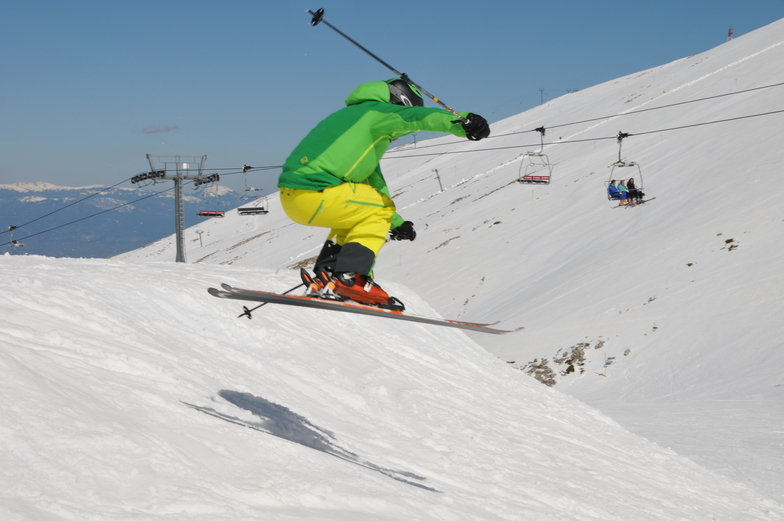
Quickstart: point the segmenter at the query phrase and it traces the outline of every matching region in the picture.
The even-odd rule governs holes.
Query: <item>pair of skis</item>
[[[640,201],[640,202],[628,204],[626,205],[618,205],[611,208],[613,208],[626,207],[624,208],[632,207],[648,203],[648,202],[653,200],[657,198],[656,197],[652,197],[652,198]]]
[[[239,288],[226,284],[221,284],[221,289],[209,288],[208,291],[211,295],[219,298],[285,305],[342,312],[394,319],[493,334],[504,334],[524,329],[520,327],[512,330],[504,330],[491,327],[495,324],[479,323],[423,316],[395,309],[386,309],[375,306],[362,304],[347,300],[336,300],[304,295],[294,295]],[[244,307],[245,311],[242,316],[250,316],[250,310]]]

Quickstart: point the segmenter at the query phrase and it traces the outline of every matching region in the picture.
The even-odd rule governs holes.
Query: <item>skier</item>
[[[416,131],[445,132],[477,141],[490,135],[490,127],[484,118],[472,113],[460,113],[462,119],[443,109],[425,107],[423,98],[417,89],[402,79],[395,78],[387,81],[374,81],[361,84],[345,100],[347,106],[324,119],[303,139],[286,160],[278,182],[282,207],[287,215],[298,224],[328,228],[330,232],[314,266],[317,276],[313,281],[322,292],[324,287],[341,297],[362,303],[403,308],[399,301],[389,296],[372,278],[372,270],[377,256],[388,237],[393,240],[415,240],[416,234],[413,223],[399,216],[379,166],[380,161],[392,140]]]
[[[620,194],[620,205],[627,205],[632,204],[628,196],[628,189],[625,185],[625,180],[618,181],[617,189]]]
[[[645,195],[641,190],[637,189],[634,180],[634,178],[630,178],[626,184],[628,191],[629,197],[631,197],[633,201],[637,204],[643,203],[643,198]]]
[[[620,205],[625,205],[628,203],[627,198],[627,192],[626,188],[622,185],[617,185],[618,181],[612,179],[608,189],[610,199],[620,199]]]
[[[621,195],[617,187],[617,181],[615,180],[611,180],[610,184],[608,187],[609,197],[612,199],[620,199]]]

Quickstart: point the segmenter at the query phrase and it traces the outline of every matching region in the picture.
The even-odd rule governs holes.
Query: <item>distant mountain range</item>
[[[31,254],[58,257],[106,258],[144,246],[175,232],[173,183],[163,183],[142,188],[125,188],[100,186],[66,187],[40,182],[0,185],[0,253]],[[201,219],[196,215],[203,210],[230,210],[251,199],[243,194],[239,194],[224,186],[212,185],[197,192],[187,186],[184,191],[185,227],[193,226]],[[13,238],[22,246],[13,247],[10,243]]]

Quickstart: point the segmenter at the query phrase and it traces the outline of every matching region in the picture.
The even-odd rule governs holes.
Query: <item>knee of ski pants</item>
[[[344,183],[337,186],[318,191],[282,188],[280,194],[282,207],[287,215],[298,224],[327,228],[331,230],[329,235],[339,246],[351,242],[357,242],[378,254],[386,241],[392,218],[396,211],[394,203],[390,198],[369,185],[358,183]]]

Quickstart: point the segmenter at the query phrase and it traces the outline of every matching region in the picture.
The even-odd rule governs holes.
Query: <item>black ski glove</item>
[[[402,240],[407,240],[414,241],[416,237],[416,232],[414,229],[414,224],[410,221],[406,221],[396,228],[390,231],[390,239],[399,241]]]
[[[461,123],[468,139],[477,141],[487,137],[490,135],[490,128],[488,122],[481,116],[471,113],[469,113],[466,119],[467,120]],[[463,120],[455,120],[451,123],[457,123]]]

